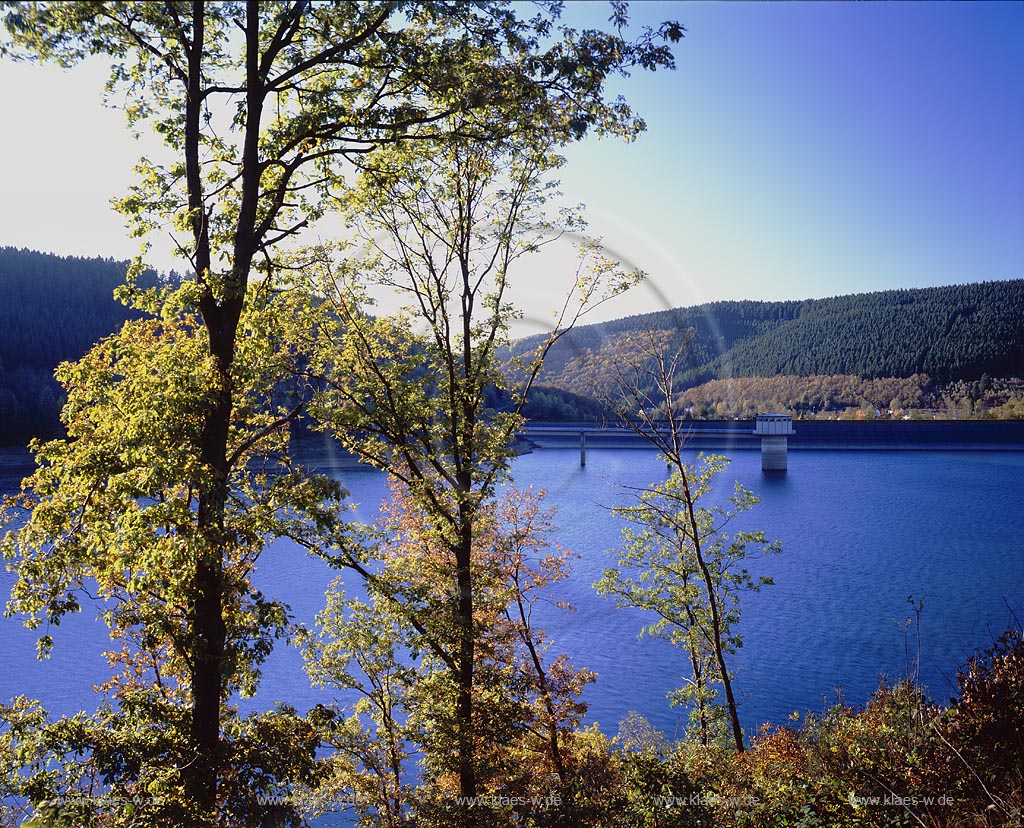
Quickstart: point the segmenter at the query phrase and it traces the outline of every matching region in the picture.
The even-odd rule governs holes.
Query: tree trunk
[[[558,726],[554,704],[547,680],[547,675],[533,639],[533,634],[523,602],[518,577],[515,582],[516,590],[516,601],[523,632],[523,639],[530,655],[537,676],[538,686],[548,718],[546,725],[552,762],[561,784],[566,786],[567,780],[566,773],[559,746],[558,731]]]
[[[199,823],[213,824],[216,811],[220,732],[219,721],[223,682],[221,667],[226,637],[223,615],[223,563],[221,555],[226,476],[226,441],[231,402],[229,386],[221,385],[221,394],[216,405],[206,411],[200,438],[200,456],[208,477],[200,481],[199,494],[197,552],[194,564],[192,602],[189,611],[193,652],[190,674],[192,708],[189,737],[190,757],[185,772],[185,794],[196,809]],[[202,101],[202,61],[204,42],[204,2],[197,0],[192,5],[193,36],[188,57],[188,75],[185,120],[185,153],[188,196],[194,242],[194,264],[199,281],[208,278],[211,261],[209,233],[204,209],[200,153]],[[217,356],[217,370],[223,376],[230,365],[233,347],[225,355],[223,346],[213,332],[221,323],[216,305],[211,299],[201,308],[209,336],[211,352]]]
[[[473,723],[473,690],[475,646],[473,594],[471,571],[472,539],[472,522],[463,512],[464,507],[460,506],[461,521],[459,544],[456,553],[457,579],[459,594],[458,612],[460,641],[459,652],[457,723],[459,756],[458,760],[461,797],[472,799],[477,796],[477,784],[475,772],[475,737]],[[463,825],[472,828],[476,826],[475,806],[465,799]]]
[[[724,656],[721,626],[722,622],[719,610],[714,581],[703,555],[700,542],[700,534],[694,509],[694,502],[687,478],[680,462],[679,469],[682,479],[695,555],[704,581],[712,623],[712,641],[715,657],[723,687],[735,745],[738,753],[743,753],[745,749],[742,731],[739,720],[737,708]]]
[[[232,404],[231,368],[240,302],[226,302],[220,306],[203,307],[210,349],[214,357],[219,394],[216,404],[206,411],[200,441],[200,455],[207,478],[202,481],[197,518],[199,541],[194,578],[194,601],[190,614],[194,652],[192,668],[192,719],[190,737],[195,759],[186,776],[186,794],[197,806],[204,819],[213,819],[217,803],[217,784],[220,768],[220,709],[224,694],[224,671],[227,631],[223,613],[224,585],[224,559],[227,541],[224,524],[228,474],[227,441]]]
[[[739,720],[737,708],[727,667],[725,662],[721,631],[721,617],[719,611],[717,599],[714,594],[714,584],[709,570],[697,545],[697,559],[702,572],[709,597],[709,605],[712,621],[712,640],[716,661],[722,682],[735,745],[738,753],[743,753],[745,749],[742,731]]]
[[[211,818],[216,809],[220,735],[219,724],[220,706],[223,693],[222,665],[225,651],[226,629],[223,617],[223,568],[216,515],[218,497],[213,493],[200,506],[199,529],[203,537],[201,554],[195,564],[194,587],[194,604],[191,611],[192,636],[195,643],[191,678],[192,690],[192,716],[190,739],[194,757],[186,776],[186,795],[198,808],[204,819]]]
[[[737,707],[731,685],[731,680],[726,669],[722,647],[720,634],[716,628],[715,642],[716,656],[721,674],[736,749],[738,753],[743,753],[745,749],[742,731],[739,720]]]
[[[712,577],[699,548],[699,543],[695,539],[696,549],[696,555],[704,580],[709,599],[709,606],[712,622],[712,641],[715,657],[723,687],[735,745],[738,753],[743,753],[745,749],[742,731],[739,720],[737,708],[724,656],[721,631],[721,619],[717,599],[714,594],[714,583]],[[694,538],[698,537],[695,531]]]
[[[216,819],[218,778],[221,770],[220,715],[224,695],[227,631],[224,615],[224,562],[229,540],[225,531],[225,511],[228,495],[228,437],[233,405],[232,369],[237,335],[253,254],[260,176],[258,146],[264,91],[259,76],[259,9],[257,0],[247,1],[246,34],[246,113],[243,151],[241,204],[233,243],[231,276],[220,301],[214,298],[211,282],[211,245],[202,184],[200,148],[203,96],[204,0],[194,0],[192,7],[193,37],[189,51],[185,124],[186,177],[194,243],[194,261],[197,281],[207,289],[199,304],[214,365],[217,399],[204,413],[199,447],[204,477],[199,482],[198,545],[193,581],[193,602],[189,610],[194,655],[191,667],[192,714],[189,738],[192,757],[185,773],[185,795],[196,806],[201,822],[212,824]]]

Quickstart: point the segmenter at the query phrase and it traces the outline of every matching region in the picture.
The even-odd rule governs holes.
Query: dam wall
[[[1024,450],[1024,421],[965,420],[871,421],[793,420],[794,433],[787,437],[789,452],[803,449],[868,450],[977,450],[1005,451]],[[634,433],[624,428],[601,429],[597,423],[564,423],[532,421],[523,430],[520,437],[541,447],[579,448],[581,431],[585,431],[587,449],[645,447],[650,445]],[[693,449],[721,451],[761,449],[761,438],[754,434],[755,420],[737,421],[694,421],[687,423],[689,430],[688,445]]]

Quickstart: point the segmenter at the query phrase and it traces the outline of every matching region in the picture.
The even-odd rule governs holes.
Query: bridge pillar
[[[580,434],[580,467],[586,467],[586,436],[585,432],[581,431]]]

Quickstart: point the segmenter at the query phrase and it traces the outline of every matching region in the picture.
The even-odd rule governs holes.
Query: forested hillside
[[[572,331],[557,344],[543,375],[543,382],[586,396],[600,396],[615,386],[620,367],[636,363],[646,340],[644,331],[657,331],[659,347],[677,348],[686,336],[693,337],[679,366],[677,380],[679,389],[694,388],[710,381],[749,377],[843,377],[849,381],[924,376],[940,388],[959,382],[978,382],[984,377],[1020,377],[1024,372],[1024,279],[933,288],[888,291],[797,302],[721,302],[630,317]],[[516,350],[522,353],[536,344],[534,337],[517,343]],[[874,399],[873,389],[868,389],[867,399]]]
[[[113,298],[113,290],[125,280],[126,263],[111,259],[66,257],[3,246],[0,250],[0,444],[24,444],[32,437],[52,437],[60,432],[59,415],[64,393],[52,375],[59,362],[79,359],[96,341],[118,329],[133,313]],[[595,401],[560,389],[540,386],[532,390],[525,412],[533,420],[579,420],[596,418],[602,410]],[[141,283],[155,283],[156,273],[147,273]],[[494,399],[494,405],[508,405],[508,400]]]
[[[690,374],[697,374],[717,357],[739,343],[756,340],[798,317],[802,306],[801,302],[724,301],[631,316],[596,325],[581,326],[570,331],[554,346],[545,364],[544,377],[547,382],[582,393],[591,393],[605,383],[611,375],[608,369],[621,357],[634,358],[638,343],[637,337],[650,330],[667,332],[666,346],[677,347],[686,332],[693,337],[688,347],[685,367]],[[514,347],[515,353],[526,353],[543,340],[542,335],[521,339]],[[595,385],[581,381],[580,370],[595,377]]]
[[[53,370],[59,362],[80,358],[97,339],[116,330],[129,315],[128,310],[113,298],[113,289],[125,279],[125,263],[110,259],[65,257],[6,247],[0,249],[0,443],[23,443],[31,436],[52,436],[58,432],[61,389],[53,378]]]
[[[985,372],[991,376],[1019,376],[1024,370],[1024,280],[1009,281],[852,295],[802,303],[798,316],[757,338],[741,341],[707,367],[716,376],[749,376],[851,374],[865,378],[902,377],[924,372],[940,383],[979,379]]]
[[[671,349],[691,338],[679,371],[680,402],[696,417],[744,417],[763,410],[788,410],[799,416],[871,414],[928,409],[942,416],[1018,416],[1023,406],[1020,383],[992,383],[992,379],[1024,376],[1024,280],[1009,281],[852,295],[819,300],[776,302],[744,301],[720,302],[629,317],[573,330],[552,349],[539,387],[534,389],[526,413],[533,419],[589,419],[599,417],[600,407],[595,401],[616,385],[616,371],[637,361],[648,331],[658,331],[658,344]],[[21,444],[32,436],[52,436],[58,432],[61,390],[51,375],[59,361],[78,359],[98,339],[116,330],[130,314],[111,294],[124,278],[125,264],[111,259],[67,257],[0,247],[0,443]],[[521,354],[536,344],[536,337],[519,341],[514,349]]]

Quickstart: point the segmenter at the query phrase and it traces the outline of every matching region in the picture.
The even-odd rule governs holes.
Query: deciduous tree
[[[729,537],[724,529],[737,515],[750,509],[759,499],[737,482],[726,506],[711,499],[712,480],[729,465],[726,457],[698,455],[696,465],[684,461],[686,427],[678,411],[674,383],[686,346],[666,349],[664,337],[651,332],[643,351],[643,360],[620,372],[620,400],[608,403],[616,410],[625,411],[621,421],[659,449],[659,456],[667,463],[669,475],[666,481],[632,491],[633,502],[612,511],[631,525],[624,528],[624,544],[617,567],[607,569],[596,586],[600,593],[614,596],[619,606],[631,606],[653,612],[659,619],[645,629],[647,633],[663,636],[686,650],[692,671],[687,686],[677,697],[681,703],[692,703],[702,740],[708,741],[715,684],[720,684],[725,698],[725,710],[737,752],[745,749],[727,658],[739,645],[740,594],[772,582],[768,577],[753,578],[743,565],[752,544],[765,553],[779,552],[778,543],[768,543],[762,531],[740,531]]]
[[[347,596],[340,582],[328,594],[328,605],[307,645],[307,668],[316,684],[357,691],[357,700],[326,739],[336,750],[328,763],[330,784],[339,792],[357,792],[356,805],[367,825],[398,825],[413,817],[419,825],[464,824],[452,802],[460,790],[458,670],[462,635],[455,558],[432,520],[406,488],[396,480],[377,527],[381,543],[376,562],[365,573],[366,599]],[[470,568],[476,595],[474,610],[474,769],[481,794],[529,801],[533,796],[571,790],[573,769],[563,753],[585,709],[579,694],[594,674],[574,667],[564,655],[551,659],[547,653],[550,643],[534,618],[535,604],[545,600],[570,610],[550,594],[568,572],[567,553],[551,545],[551,513],[540,504],[543,493],[511,487],[478,511]],[[522,812],[522,807],[496,807],[485,822],[491,826]],[[420,756],[419,787],[409,785],[416,772],[407,763],[412,751]],[[474,812],[489,813],[486,803],[476,802]]]
[[[171,566],[182,604],[176,626],[165,621],[159,641],[139,644],[160,654],[180,650],[182,701],[188,708],[184,793],[196,824],[216,822],[231,758],[222,737],[225,707],[251,638],[263,642],[282,620],[276,611],[267,616],[244,604],[250,589],[235,569],[257,545],[244,518],[253,456],[275,456],[299,407],[283,410],[269,398],[247,399],[246,366],[239,358],[250,294],[259,280],[269,294],[279,285],[277,249],[325,211],[324,195],[344,192],[347,165],[361,165],[383,148],[457,135],[482,143],[510,138],[525,123],[546,124],[555,140],[572,140],[591,130],[618,132],[642,127],[623,102],[604,100],[607,75],[634,65],[655,68],[673,61],[665,42],[682,36],[677,23],[628,41],[618,34],[556,26],[557,4],[546,5],[528,21],[500,3],[194,2],[124,2],[8,3],[6,53],[72,65],[93,53],[112,59],[111,100],[121,95],[132,127],[150,126],[168,144],[169,162],[139,161],[139,183],[117,204],[138,236],[168,231],[193,272],[193,278],[172,294],[126,287],[121,295],[168,323],[147,333],[162,340],[171,327],[179,332],[162,354],[186,343],[193,371],[173,374],[186,381],[166,419],[125,444],[116,426],[92,430],[80,446],[56,444],[39,451],[59,489],[36,491],[28,526],[7,537],[6,548],[20,575],[15,607],[45,614],[52,624],[79,605],[77,596],[107,565],[94,559],[98,550],[121,557],[131,604],[160,567]],[[148,499],[163,486],[173,493],[174,532],[182,537],[173,561],[136,558],[132,547],[118,545],[124,522],[137,512],[148,517],[132,527],[147,536],[143,550],[170,545]],[[104,370],[102,349],[92,356],[93,373],[66,419],[112,416],[108,401],[128,387],[114,355]],[[154,487],[147,479],[159,453],[177,462]],[[280,492],[260,502],[258,511],[293,508]],[[114,490],[121,515],[96,511],[109,503],[94,493]],[[140,379],[138,408],[159,404]],[[57,504],[82,520],[53,524]],[[111,580],[112,601],[125,601],[124,587]],[[625,24],[624,6],[615,3],[614,20]],[[112,347],[130,346],[134,327]],[[272,327],[263,341],[273,344],[281,332]],[[125,476],[132,486],[111,486]]]
[[[515,432],[524,421],[519,412],[548,350],[585,312],[633,283],[641,274],[625,270],[589,243],[583,247],[578,271],[570,281],[551,334],[521,365],[515,381],[502,372],[497,350],[508,343],[508,329],[517,312],[507,300],[513,267],[579,219],[567,212],[554,224],[546,206],[553,187],[549,174],[563,162],[552,147],[557,137],[542,125],[506,141],[457,140],[385,148],[362,173],[350,203],[362,259],[327,257],[309,267],[318,276],[315,288],[325,299],[311,370],[324,387],[310,410],[350,451],[401,481],[433,527],[439,548],[453,559],[459,645],[445,662],[457,679],[457,717],[460,795],[469,799],[477,795],[474,689],[478,622],[472,557],[481,511],[507,473]],[[370,315],[365,284],[395,289],[408,301],[405,308],[393,315]],[[512,402],[505,411],[488,407],[488,394],[498,388]]]

